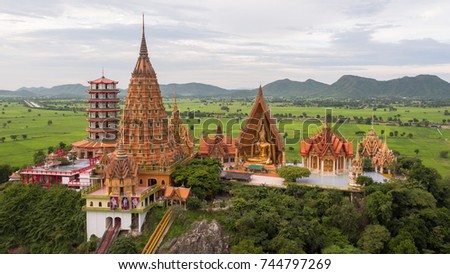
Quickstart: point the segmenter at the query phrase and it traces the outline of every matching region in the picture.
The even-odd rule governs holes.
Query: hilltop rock
[[[229,237],[224,232],[218,222],[214,220],[209,223],[205,220],[201,220],[203,221],[194,223],[192,231],[175,238],[161,246],[158,253],[185,254],[226,254],[230,252],[230,249],[228,243]]]

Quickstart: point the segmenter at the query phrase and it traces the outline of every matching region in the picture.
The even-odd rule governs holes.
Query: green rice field
[[[83,139],[87,136],[85,129],[87,125],[84,112],[75,112],[71,110],[52,110],[30,109],[21,102],[0,102],[0,138],[5,137],[4,143],[0,142],[0,164],[7,163],[13,166],[19,166],[32,163],[34,152],[38,149],[46,149],[50,146],[55,146],[61,141],[67,144]],[[417,157],[421,158],[425,165],[436,168],[442,175],[446,176],[450,175],[450,159],[444,159],[439,156],[440,151],[450,151],[450,129],[444,127],[440,129],[424,127],[408,126],[398,126],[383,124],[375,124],[376,133],[380,135],[382,129],[386,132],[389,147],[400,152],[401,155],[416,156],[415,150],[419,150]],[[181,111],[198,111],[210,113],[215,118],[193,118],[184,120],[194,126],[194,134],[197,139],[205,132],[214,131],[217,123],[215,114],[220,112],[223,128],[237,137],[240,130],[240,124],[245,120],[228,117],[238,117],[245,118],[252,108],[252,102],[227,102],[228,111],[220,110],[224,103],[215,101],[202,101],[198,99],[178,99],[178,106]],[[298,143],[300,134],[310,135],[317,132],[321,129],[314,124],[306,123],[299,117],[305,113],[310,117],[324,117],[326,108],[312,107],[298,107],[283,103],[270,104],[272,114],[290,114],[297,118],[283,120],[283,124],[279,126],[281,133],[287,132],[286,151],[288,161],[300,160]],[[431,122],[440,123],[449,116],[444,116],[444,111],[450,108],[427,108],[397,107],[396,112],[382,109],[356,109],[336,108],[332,109],[334,116],[354,117],[370,117],[374,115],[382,117],[385,122],[389,117],[400,116],[401,121],[407,121],[415,118],[419,120],[426,119]],[[359,131],[366,131],[372,126],[360,124],[348,123],[340,127],[339,131],[342,135],[356,144],[363,137],[355,133]],[[166,101],[166,111],[171,109],[171,100]],[[388,133],[398,131],[398,137],[390,137]],[[18,135],[16,140],[11,139],[10,135]],[[77,103],[77,107],[84,106]],[[26,138],[21,137],[26,133]],[[412,138],[407,136],[412,133]]]

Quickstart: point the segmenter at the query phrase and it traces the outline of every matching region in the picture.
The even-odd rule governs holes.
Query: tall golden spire
[[[156,80],[156,74],[150,62],[150,60],[148,54],[148,50],[146,42],[145,33],[145,29],[144,14],[142,20],[142,35],[139,56],[134,70],[132,74],[132,76],[138,76],[143,77],[143,76],[155,78]]]
[[[144,14],[142,14],[142,36],[140,50],[140,55],[143,55],[148,56],[148,51],[146,43],[145,34],[145,25]]]

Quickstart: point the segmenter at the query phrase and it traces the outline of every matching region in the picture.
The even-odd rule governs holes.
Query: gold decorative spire
[[[142,14],[142,36],[140,50],[140,55],[143,55],[148,56],[148,51],[146,43],[145,34],[145,27],[144,14]]]
[[[223,135],[223,132],[220,119],[220,113],[218,113],[217,120],[217,127],[216,134],[220,136],[221,135]]]
[[[132,76],[144,76],[149,77],[156,78],[156,74],[150,62],[148,54],[148,50],[145,35],[144,16],[143,14],[142,29],[142,36],[139,56],[134,70],[132,74]]]
[[[119,146],[117,152],[117,158],[126,158],[127,156],[126,151],[124,147],[124,128],[122,128],[121,136],[119,142]]]

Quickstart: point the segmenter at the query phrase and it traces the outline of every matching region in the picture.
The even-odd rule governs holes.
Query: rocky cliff
[[[187,254],[226,254],[230,252],[230,249],[228,244],[229,236],[225,234],[218,222],[214,220],[209,223],[205,220],[201,220],[203,221],[194,223],[192,231],[171,240],[159,248],[158,253]]]

